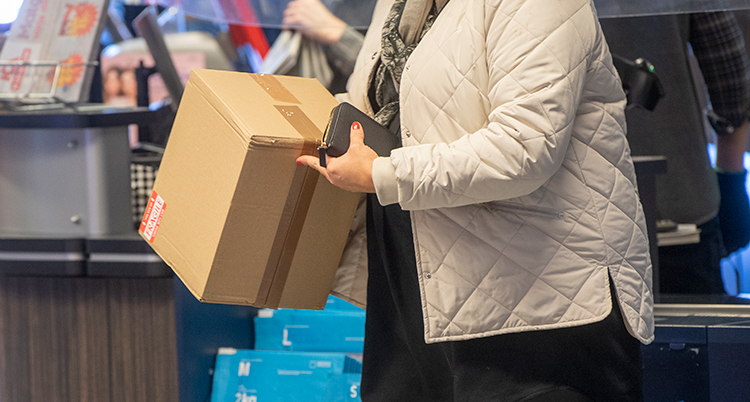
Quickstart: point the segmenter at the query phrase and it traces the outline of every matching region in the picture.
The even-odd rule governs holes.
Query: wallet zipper
[[[331,123],[332,123],[334,115],[336,108],[333,108],[330,113],[325,129],[323,133],[322,141],[321,146],[323,147],[327,147],[326,143]]]
[[[318,148],[319,163],[321,167],[326,167],[326,154],[327,146],[326,142],[331,122],[332,122],[334,113],[336,108],[332,108],[328,121],[324,130],[322,139],[321,144]]]

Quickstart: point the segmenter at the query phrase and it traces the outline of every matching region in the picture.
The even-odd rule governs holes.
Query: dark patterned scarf
[[[409,45],[405,42],[399,29],[407,0],[396,0],[389,14],[383,27],[381,43],[381,59],[374,77],[373,85],[375,86],[375,100],[379,109],[374,119],[387,128],[399,110],[399,100],[398,91],[404,67],[407,60],[419,42],[430,29],[439,13],[438,8],[433,0],[429,0],[432,4],[421,31],[414,42]]]

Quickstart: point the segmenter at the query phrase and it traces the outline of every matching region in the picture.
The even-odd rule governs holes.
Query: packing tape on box
[[[291,188],[298,190],[289,192],[276,233],[269,258],[267,267],[259,289],[259,296],[266,296],[265,307],[277,308],[280,303],[283,292],[296,249],[319,176],[318,172],[305,166],[301,166],[296,169],[293,179]],[[301,136],[304,140],[303,152],[313,155],[322,137],[322,132],[302,110],[297,105],[273,105],[276,109]],[[300,103],[297,99],[281,82],[271,75],[250,75],[275,101],[289,103]]]
[[[307,214],[319,176],[318,171],[301,166],[295,172],[292,188],[299,190],[289,192],[282,214],[282,217],[276,232],[267,267],[259,292],[265,292],[266,298],[265,307],[275,308],[279,306],[296,248],[299,241]]]
[[[259,74],[251,74],[251,76],[274,100],[282,102],[300,104],[299,100],[282,84],[273,75]]]
[[[299,107],[294,105],[273,105],[277,110],[303,138],[304,140],[319,143],[323,137],[323,133]],[[273,75],[259,74],[252,74],[250,75],[259,86],[274,100],[280,102],[298,104],[302,103]]]
[[[322,132],[309,118],[298,106],[290,105],[275,105],[275,107],[279,112],[302,137],[306,141],[311,141],[317,145],[322,137]]]

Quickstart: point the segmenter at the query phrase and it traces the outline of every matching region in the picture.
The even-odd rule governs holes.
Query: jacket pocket
[[[530,215],[557,220],[564,220],[566,214],[562,211],[538,206],[500,201],[494,201],[480,204],[489,211],[502,211],[511,212],[520,215]]]

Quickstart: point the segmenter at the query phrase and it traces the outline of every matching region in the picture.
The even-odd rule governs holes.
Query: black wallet
[[[390,156],[391,150],[399,146],[400,142],[398,136],[349,103],[343,102],[332,110],[330,119],[321,145],[318,149],[320,162],[320,166],[326,167],[326,156],[338,157],[344,154],[348,150],[350,142],[350,129],[354,121],[360,122],[364,132],[364,143],[371,148],[380,156]]]

